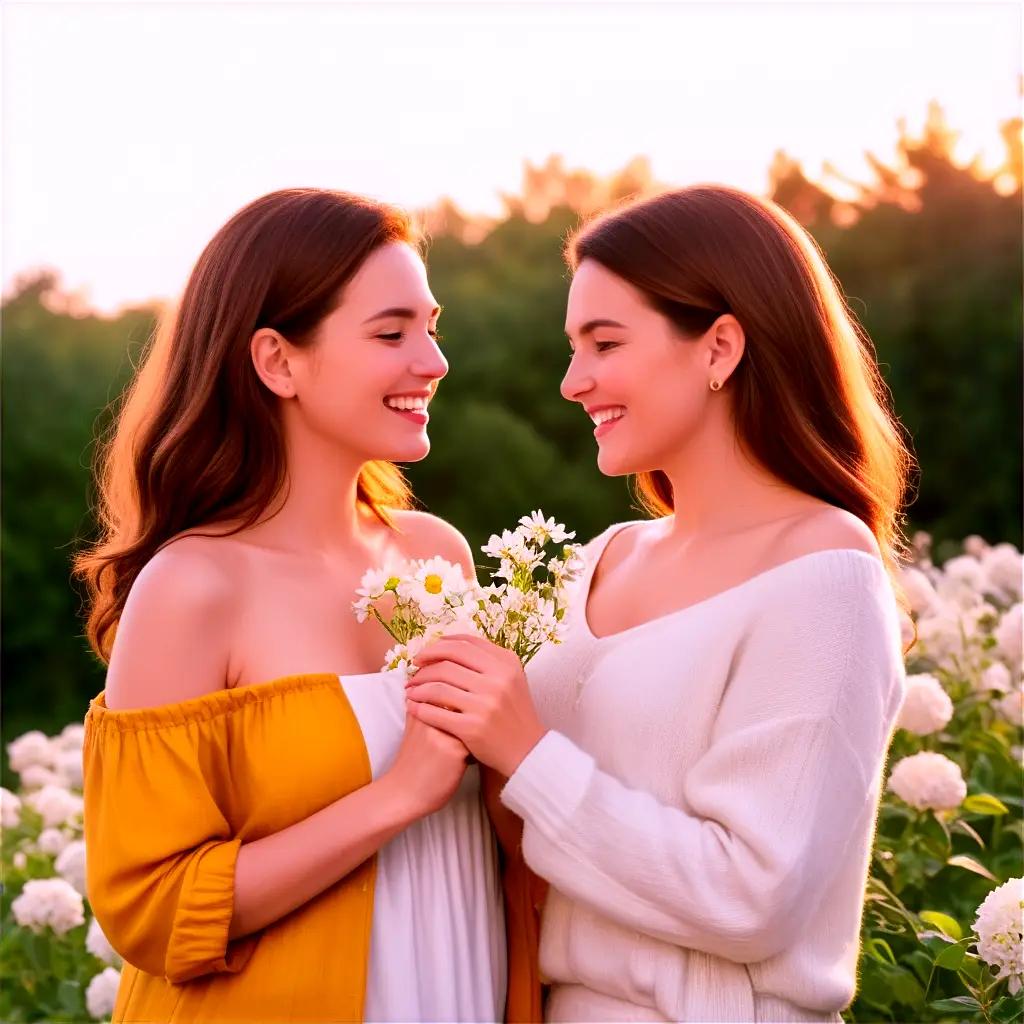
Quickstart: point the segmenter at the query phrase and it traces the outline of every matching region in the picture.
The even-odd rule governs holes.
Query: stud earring
[[[722,386],[722,382],[716,379],[712,379],[709,386],[712,391],[719,391]]]

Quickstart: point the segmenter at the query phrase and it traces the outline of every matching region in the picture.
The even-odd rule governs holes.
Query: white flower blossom
[[[968,554],[980,560],[990,547],[985,539],[975,533],[965,538],[963,545],[964,551]]]
[[[39,764],[31,764],[26,766],[20,774],[21,789],[26,792],[41,789],[46,786],[53,786],[64,788],[64,777],[58,772],[49,767]]]
[[[97,919],[93,918],[90,922],[85,944],[88,951],[103,962],[113,966],[120,966],[121,958],[110,944]]]
[[[997,648],[1002,656],[1012,668],[1017,668],[1021,665],[1022,655],[1022,624],[1022,604],[1019,602],[1004,613],[993,633],[996,640]]]
[[[981,672],[976,688],[979,691],[996,691],[1007,694],[1012,688],[1012,677],[1009,669],[1002,662],[994,662]]]
[[[77,750],[80,754],[84,743],[85,728],[82,723],[74,722],[65,726],[60,734],[51,741],[53,746],[61,751]]]
[[[69,787],[81,789],[83,782],[83,757],[81,747],[70,746],[64,749],[58,749],[55,758],[55,764],[56,772],[61,783]]]
[[[9,763],[11,770],[20,775],[29,765],[41,765],[45,767],[53,767],[55,749],[49,739],[44,733],[38,730],[32,730],[10,742],[7,747]]]
[[[936,732],[945,727],[953,717],[954,709],[952,701],[939,681],[934,675],[924,673],[907,676],[907,688],[905,697],[897,722],[898,727],[919,735],[925,735]]]
[[[470,588],[461,568],[441,558],[435,557],[415,564],[413,575],[404,577],[397,583],[397,594],[404,600],[414,602],[425,616],[431,616],[439,613],[453,601],[461,602],[462,595]]]
[[[86,847],[83,840],[73,840],[62,851],[58,856],[54,864],[56,872],[70,884],[82,895],[86,895]]]
[[[21,799],[6,788],[0,787],[0,824],[4,828],[16,828],[20,823],[22,803]]]
[[[518,521],[526,537],[536,544],[542,547],[549,542],[560,544],[566,540],[575,537],[575,532],[566,532],[563,524],[557,524],[553,517],[546,519],[541,510],[535,510],[528,516],[523,517]]]
[[[928,613],[935,609],[938,603],[938,598],[934,586],[924,572],[913,566],[906,566],[900,570],[900,581],[912,611],[919,615]]]
[[[94,1019],[101,1020],[109,1018],[113,1011],[120,983],[121,975],[119,971],[112,967],[108,967],[91,979],[86,991],[85,998],[88,1011]]]
[[[44,827],[50,827],[75,823],[83,810],[83,798],[58,785],[46,785],[41,789],[26,796],[25,801],[42,816]]]
[[[12,863],[14,868],[20,871],[25,869],[27,865],[27,854],[23,851],[19,850],[14,853],[12,859]]]
[[[65,830],[51,827],[43,830],[38,837],[37,846],[42,852],[52,856],[57,856],[65,849],[73,837]]]
[[[996,979],[1009,978],[1008,988],[1010,995],[1017,995],[1024,983],[1024,878],[1011,878],[987,895],[978,908],[973,928],[978,937],[977,946],[979,957],[991,966],[998,968]]]
[[[1020,601],[1022,593],[1022,555],[1011,543],[1001,543],[991,548],[982,555],[980,563],[986,578],[985,592],[995,595],[1005,601]]]
[[[38,932],[47,926],[60,935],[84,923],[84,907],[82,895],[62,878],[28,879],[17,899],[13,900],[11,907],[18,925]]]
[[[931,809],[938,810],[954,809],[961,804],[967,793],[967,788],[959,766],[955,762],[941,754],[925,751],[903,758],[895,764],[890,775],[887,788],[908,804],[919,810]]]
[[[1024,725],[1024,691],[1017,689],[994,701],[993,705],[997,713],[1007,721],[1014,725],[1020,726]]]

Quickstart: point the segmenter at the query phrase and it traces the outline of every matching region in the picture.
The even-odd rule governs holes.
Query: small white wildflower
[[[1011,995],[1015,995],[1021,990],[1024,977],[1024,878],[1012,878],[987,895],[977,910],[977,916],[973,927],[978,938],[977,947],[979,956],[989,965],[997,968],[996,979],[1009,978],[1008,989]]]
[[[113,1012],[120,983],[121,973],[113,967],[108,967],[91,979],[86,991],[85,998],[88,1011],[94,1019],[101,1020],[108,1018]]]
[[[6,788],[0,787],[0,824],[4,828],[17,828],[20,822],[22,803],[21,799]]]
[[[560,544],[575,536],[575,532],[566,532],[563,524],[557,524],[554,518],[545,518],[541,510],[535,510],[528,516],[523,517],[518,521],[526,536],[536,544],[542,547],[549,542]]]
[[[931,734],[945,727],[952,718],[954,711],[953,703],[939,681],[934,675],[923,673],[907,676],[907,688],[905,697],[897,722],[898,727],[919,735]]]
[[[12,862],[14,868],[20,871],[25,869],[27,865],[27,856],[25,852],[20,850],[13,853]]]
[[[62,851],[58,856],[54,864],[56,872],[76,889],[82,896],[86,895],[86,847],[83,840],[72,840]]]
[[[85,942],[86,948],[91,954],[109,965],[118,966],[122,960],[110,944],[97,919],[93,918],[90,923]]]
[[[11,907],[18,924],[37,932],[48,926],[61,935],[84,923],[84,906],[81,894],[62,878],[46,878],[27,881],[18,897],[12,902]]]
[[[919,810],[931,809],[942,810],[957,808],[966,796],[967,788],[959,766],[955,762],[941,754],[927,751],[909,756],[898,761],[890,773],[888,788],[909,805]]]
[[[25,801],[42,816],[44,827],[75,823],[82,812],[83,798],[58,785],[47,785],[38,791],[26,796]]]
[[[414,602],[424,615],[430,616],[438,614],[453,600],[460,600],[462,594],[468,589],[469,584],[460,568],[436,556],[418,563],[411,577],[405,577],[397,584],[397,592],[402,599]]]
[[[7,748],[10,768],[20,775],[29,765],[41,765],[45,767],[52,767],[54,760],[54,748],[49,739],[44,733],[38,730],[32,730],[20,736],[8,744]]]

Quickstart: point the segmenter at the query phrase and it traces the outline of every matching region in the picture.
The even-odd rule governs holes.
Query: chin
[[[400,445],[394,445],[382,450],[380,454],[375,454],[372,458],[395,463],[411,463],[421,461],[430,453],[430,440],[424,437],[415,441],[410,441]]]

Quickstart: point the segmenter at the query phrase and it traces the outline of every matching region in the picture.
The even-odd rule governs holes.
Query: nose
[[[436,342],[431,336],[426,335],[426,344],[417,351],[415,359],[409,370],[417,376],[428,379],[441,379],[447,374],[449,367],[448,363]]]
[[[560,384],[560,392],[563,398],[568,401],[580,401],[583,395],[594,387],[593,378],[582,363],[582,359],[578,353],[574,353],[570,361],[569,366]]]

